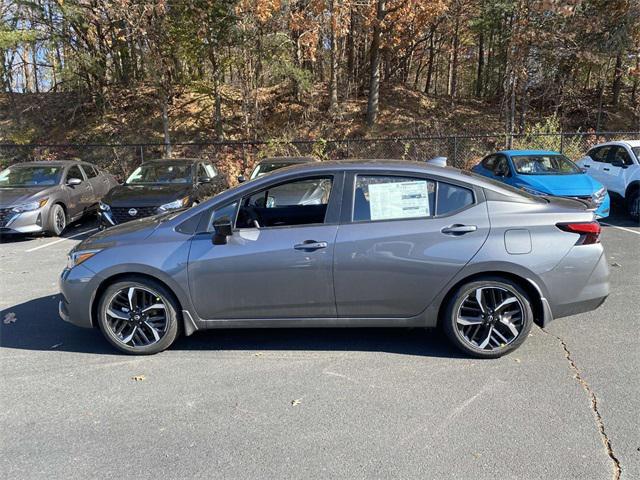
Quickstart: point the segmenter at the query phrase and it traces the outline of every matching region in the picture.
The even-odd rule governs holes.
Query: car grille
[[[133,220],[150,216],[157,214],[157,207],[111,207],[111,215],[113,219],[116,223],[122,223]],[[137,211],[136,215],[130,215],[129,211],[133,209]]]
[[[6,225],[13,215],[12,216],[11,208],[4,208],[0,209],[0,227],[5,227]]]

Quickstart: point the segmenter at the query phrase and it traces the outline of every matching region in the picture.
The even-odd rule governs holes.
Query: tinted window
[[[473,193],[470,189],[446,183],[438,182],[437,205],[437,215],[444,215],[467,207],[474,203]]]
[[[177,163],[161,162],[153,163],[144,164],[137,168],[125,182],[129,184],[161,184],[188,183],[192,183],[192,164],[184,162]]]
[[[640,147],[633,147],[632,150],[634,153],[639,163],[640,163]]]
[[[88,165],[82,165],[82,169],[83,169],[87,177],[88,178],[92,178],[97,176],[98,174],[97,170],[92,166]]]
[[[384,220],[410,218],[420,218],[432,216],[435,190],[435,182],[419,178],[392,176],[368,175],[358,175],[356,179],[353,210],[353,221],[359,221]]]
[[[563,174],[574,174],[581,173],[581,170],[570,160],[562,155],[519,155],[511,157],[517,174],[528,175]]]
[[[619,146],[615,148],[613,155],[612,161],[616,161],[620,162],[625,165],[632,165],[633,163],[631,158],[627,150],[623,147]]]
[[[256,228],[312,224],[318,224],[324,222],[333,180],[329,177],[322,177],[299,180],[275,186],[243,198],[239,211],[236,226],[240,228]]]
[[[200,178],[204,177],[205,178],[211,178],[211,177],[202,164],[199,164],[198,167],[198,171],[197,176]]]
[[[482,162],[482,166],[487,169],[493,171],[494,164],[496,159],[496,155],[492,155],[490,156],[485,158]]]
[[[595,148],[588,153],[589,157],[598,162],[605,162],[607,158],[609,151],[611,147],[607,146],[603,146],[605,147],[599,147]]]
[[[493,171],[496,176],[509,176],[509,168],[507,160],[505,156],[499,154],[496,159],[493,165]]]
[[[207,173],[210,178],[213,178],[217,176],[217,171],[215,167],[211,164],[210,163],[206,163],[205,162],[204,167]]]
[[[77,178],[84,181],[84,178],[79,166],[74,165],[69,168],[69,169],[67,173],[67,181],[72,178]]]

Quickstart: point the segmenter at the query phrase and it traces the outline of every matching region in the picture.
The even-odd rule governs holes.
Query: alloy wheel
[[[122,289],[113,295],[109,301],[105,312],[106,324],[116,339],[124,345],[132,347],[146,347],[158,343],[163,337],[167,331],[168,324],[167,311],[167,302],[157,292],[137,286],[131,286]]]
[[[60,235],[64,230],[66,226],[66,217],[63,209],[58,204],[54,208],[54,230],[56,235]]]
[[[477,288],[468,293],[456,312],[456,326],[460,337],[473,348],[491,352],[505,347],[513,342],[520,334],[523,327],[524,315],[524,306],[513,292],[503,287],[492,286]]]

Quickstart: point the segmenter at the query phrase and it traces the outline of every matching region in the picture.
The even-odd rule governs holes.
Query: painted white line
[[[603,225],[610,227],[639,235],[640,235],[640,231],[633,230],[628,228],[622,227],[617,226],[609,224],[604,222],[599,222]]]
[[[90,230],[86,230],[70,236],[68,237],[61,238],[55,241],[26,250],[26,253],[28,253],[54,245],[67,240],[75,238],[82,235],[94,232],[98,230],[98,228],[95,228]]]

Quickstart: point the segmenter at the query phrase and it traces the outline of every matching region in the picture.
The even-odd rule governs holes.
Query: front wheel
[[[636,190],[632,192],[627,200],[627,208],[630,216],[636,221],[640,222],[640,189],[636,189]]]
[[[115,283],[108,287],[102,294],[98,309],[98,324],[102,332],[108,341],[120,351],[131,354],[153,354],[163,351],[173,343],[178,333],[178,315],[179,309],[170,291],[158,282],[145,278],[132,277]]]
[[[66,220],[67,222],[66,214],[62,205],[58,204],[54,204],[49,211],[48,223],[48,227],[46,233],[51,235],[60,236],[63,232],[66,227]]]
[[[448,304],[441,324],[450,341],[463,352],[479,358],[497,358],[518,348],[528,336],[533,323],[533,314],[528,296],[517,284],[507,279],[489,277],[462,285],[454,294]]]

